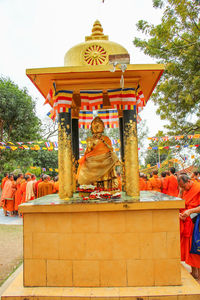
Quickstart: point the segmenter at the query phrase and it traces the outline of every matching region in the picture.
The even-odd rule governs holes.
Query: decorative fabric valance
[[[105,128],[117,128],[119,127],[118,118],[118,111],[116,110],[100,110],[102,111],[98,111],[98,116],[103,120]]]
[[[113,109],[130,110],[136,109],[138,114],[142,110],[146,103],[144,95],[139,84],[136,88],[128,88],[122,89],[122,88],[110,90],[107,91],[110,102],[110,104]],[[47,96],[44,104],[50,104],[53,108],[56,114],[63,112],[69,112],[72,105],[73,91],[69,90],[56,90],[55,82],[53,85],[53,89],[50,90]],[[97,90],[93,91],[89,90],[87,91],[80,91],[81,106],[80,109],[85,111],[89,111],[98,110],[103,108],[103,90]]]
[[[103,106],[103,92],[101,91],[80,91],[81,105],[81,109],[84,110],[94,110],[101,109]]]
[[[91,111],[80,111],[79,114],[79,128],[88,129],[90,128],[92,120],[93,120],[93,112]]]

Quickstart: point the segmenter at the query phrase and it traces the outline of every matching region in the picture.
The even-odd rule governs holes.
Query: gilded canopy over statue
[[[100,117],[96,117],[91,124],[92,137],[87,138],[87,147],[84,156],[79,160],[78,179],[78,183],[82,185],[86,185],[93,184],[99,187],[102,187],[106,189],[118,188],[118,182],[116,173],[115,169],[115,165],[118,160],[117,155],[113,151],[111,140],[107,136],[103,135],[104,129],[104,124]]]

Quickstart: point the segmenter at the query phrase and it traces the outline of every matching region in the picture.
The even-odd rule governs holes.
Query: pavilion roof
[[[102,90],[105,92],[109,89],[113,89],[120,88],[120,82],[122,71],[117,69],[114,73],[111,71],[113,67],[112,65],[98,66],[62,67],[41,68],[33,69],[27,69],[26,74],[43,96],[45,99],[54,82],[56,83],[56,87],[62,89],[73,90],[76,95],[81,90]],[[146,102],[148,101],[154,89],[164,70],[164,64],[128,64],[126,71],[123,73],[124,77],[124,88],[134,88],[139,84],[143,92]]]

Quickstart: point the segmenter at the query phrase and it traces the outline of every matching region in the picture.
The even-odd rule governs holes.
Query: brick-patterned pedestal
[[[179,230],[179,208],[184,207],[184,201],[168,196],[169,200],[133,203],[82,204],[54,203],[48,201],[44,205],[45,199],[40,205],[30,204],[21,206],[21,211],[24,215],[24,286],[72,287],[120,287],[181,285]],[[148,193],[153,199],[155,194]]]

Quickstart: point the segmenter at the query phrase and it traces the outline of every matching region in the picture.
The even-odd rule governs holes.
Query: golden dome
[[[103,29],[98,19],[94,24],[92,30],[92,34],[85,37],[85,42],[77,45],[68,50],[64,58],[64,66],[84,66],[103,65],[107,65],[109,62],[109,55],[114,54],[127,54],[128,52],[124,47],[114,42],[109,41],[108,36],[103,35]]]

